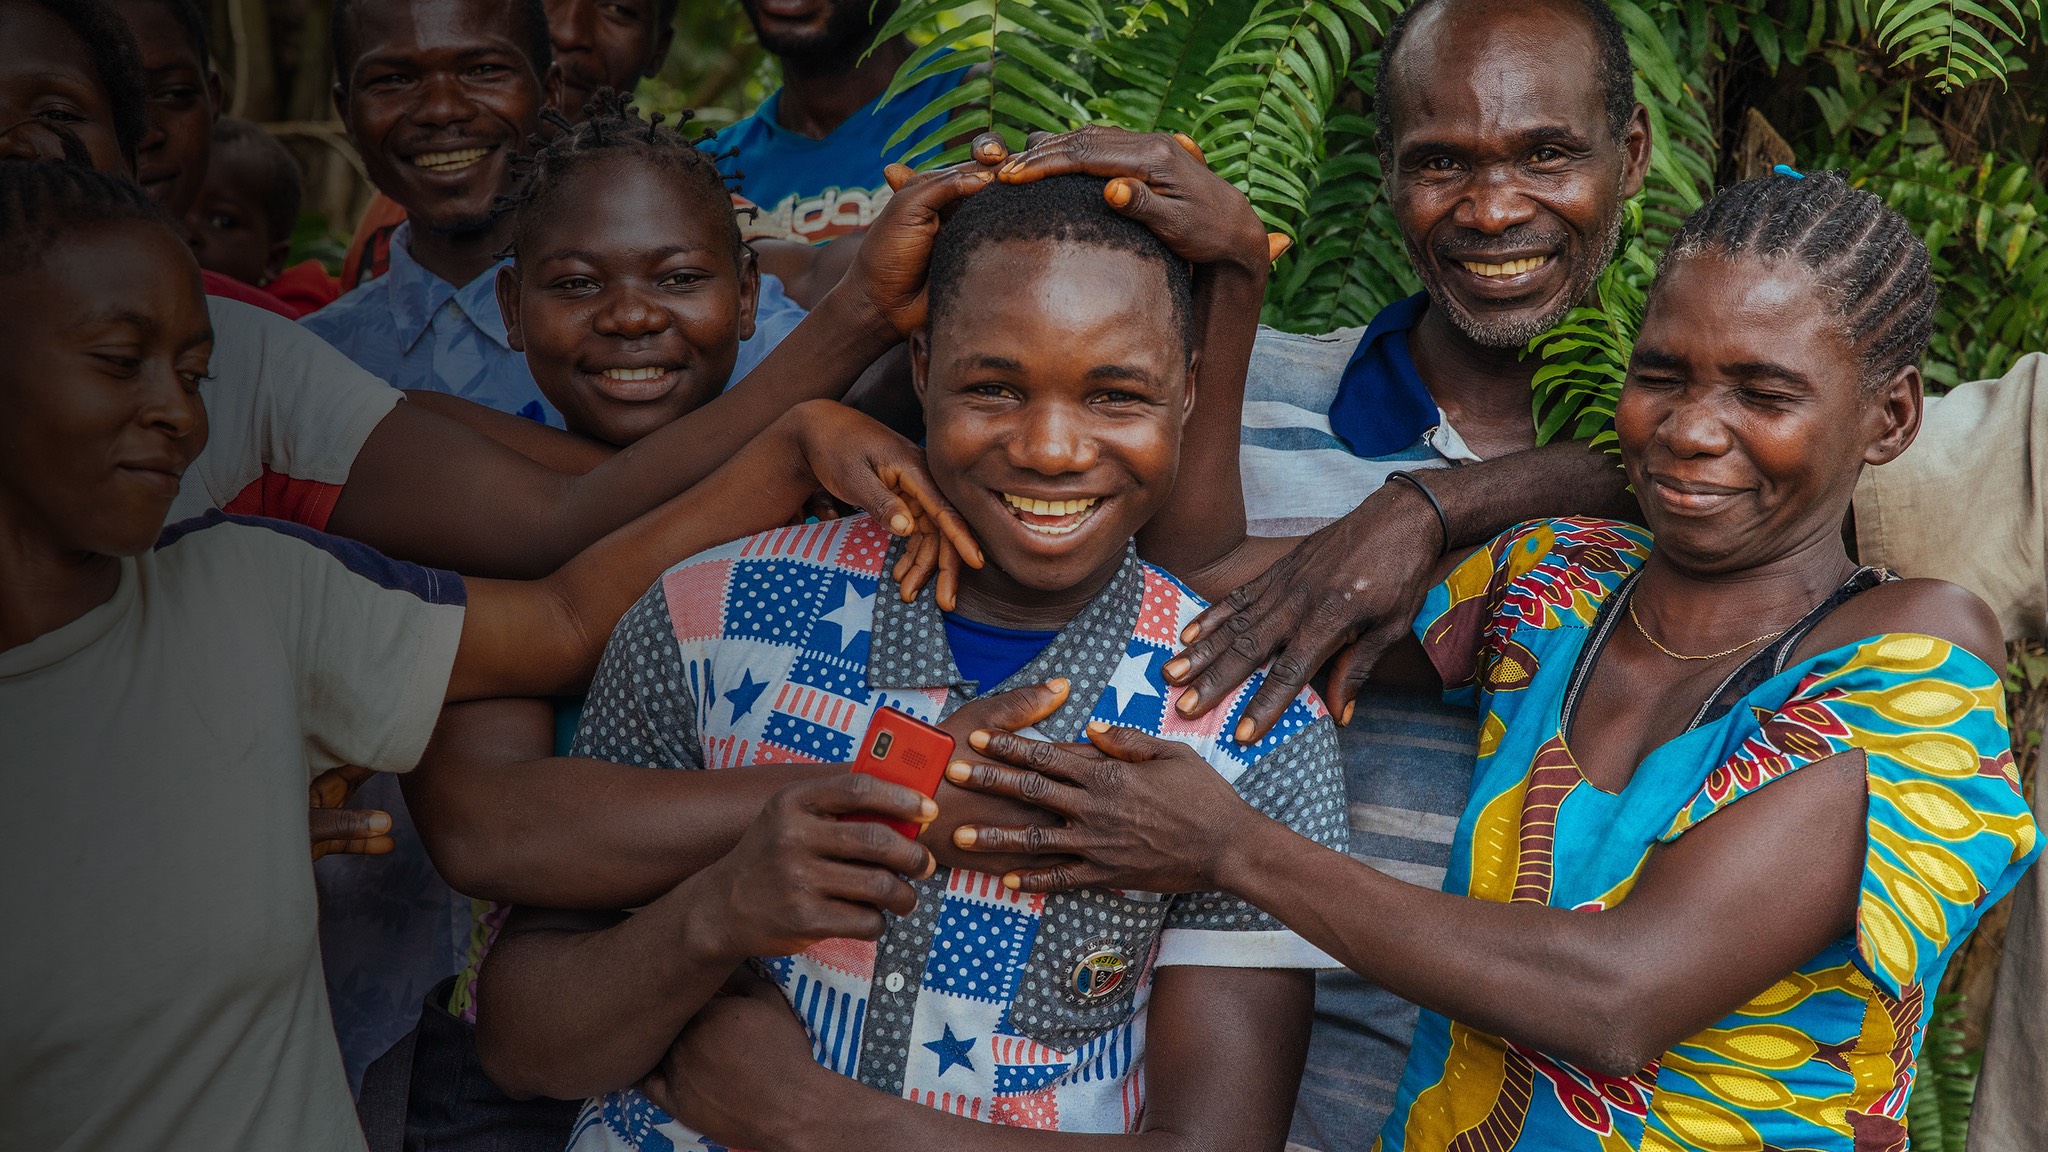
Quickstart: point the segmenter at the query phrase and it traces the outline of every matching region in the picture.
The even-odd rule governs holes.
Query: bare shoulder
[[[1995,669],[2004,667],[2005,653],[2002,632],[1994,613],[1978,596],[1963,587],[1940,579],[1894,580],[1856,596],[1824,620],[1801,645],[1798,655],[1803,658],[1869,637],[1891,633],[1910,633],[1931,636],[1967,649]]]

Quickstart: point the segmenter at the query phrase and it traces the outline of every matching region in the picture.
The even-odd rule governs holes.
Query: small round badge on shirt
[[[1121,949],[1112,945],[1093,946],[1074,966],[1070,975],[1070,984],[1074,992],[1084,1000],[1098,1000],[1113,994],[1125,981],[1131,965],[1130,957]]]

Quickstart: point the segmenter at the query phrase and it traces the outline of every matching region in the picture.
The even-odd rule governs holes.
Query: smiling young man
[[[577,753],[666,768],[739,770],[773,762],[847,762],[874,709],[885,703],[932,722],[986,693],[1063,677],[1067,694],[1036,730],[1075,741],[1091,719],[1128,724],[1191,744],[1258,806],[1324,843],[1342,833],[1329,719],[1305,693],[1264,741],[1241,747],[1223,735],[1255,684],[1202,723],[1180,723],[1159,672],[1176,631],[1202,603],[1172,577],[1135,559],[1130,540],[1171,492],[1195,387],[1190,270],[1148,231],[1105,205],[1102,180],[1074,177],[975,193],[941,230],[931,261],[931,321],[912,343],[932,477],[974,529],[988,564],[962,575],[956,606],[942,610],[930,588],[906,604],[889,574],[896,554],[864,518],[782,531],[698,555],[671,570],[620,625],[587,703]],[[1017,896],[987,873],[943,869],[916,884],[917,908],[876,926],[879,942],[834,938],[762,964],[803,1020],[777,1005],[767,1029],[726,1050],[725,1074],[668,1076],[647,1095],[636,1089],[721,977],[747,962],[688,916],[689,882],[634,917],[518,912],[484,965],[477,1020],[486,1070],[508,1090],[590,1096],[573,1148],[845,1147],[855,1132],[871,1147],[1059,1148],[1081,1133],[1130,1134],[1130,1147],[1279,1149],[1306,1031],[1313,954],[1254,910],[1223,899],[1095,890],[1043,901]]]
[[[561,103],[562,71],[553,62],[548,20],[540,0],[343,0],[333,12],[337,108],[374,184],[406,210],[408,219],[393,235],[389,271],[305,319],[305,324],[368,370],[398,387],[448,393],[562,428],[562,415],[541,395],[521,354],[511,347],[495,297],[495,280],[511,224],[495,205],[514,186],[513,160],[527,153],[543,106]],[[745,374],[801,317],[802,311],[764,279],[753,338],[744,343],[734,378]]]

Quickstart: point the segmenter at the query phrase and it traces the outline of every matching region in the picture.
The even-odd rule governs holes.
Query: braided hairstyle
[[[34,266],[38,254],[47,251],[54,240],[71,231],[127,221],[153,222],[177,232],[166,212],[140,185],[118,176],[67,163],[13,162],[0,164],[0,268],[14,270]]]
[[[505,253],[516,258],[532,227],[552,214],[563,184],[589,161],[627,156],[675,175],[681,191],[692,204],[724,220],[735,267],[742,269],[752,250],[744,245],[727,183],[716,164],[721,158],[699,146],[713,135],[707,130],[693,140],[677,130],[695,115],[691,110],[681,113],[674,127],[664,127],[662,112],[643,119],[624,94],[605,87],[592,96],[585,121],[574,125],[554,109],[543,109],[542,116],[561,133],[550,142],[535,138],[533,155],[513,161],[521,179],[515,191],[499,200],[497,210],[513,214],[512,238]]]
[[[1850,186],[1840,172],[1816,172],[1804,176],[1772,175],[1747,180],[1719,191],[1684,223],[1659,262],[1658,282],[1675,263],[1704,254],[1796,259],[1832,296],[1846,336],[1858,348],[1864,387],[1873,391],[1904,367],[1917,365],[1929,347],[1937,301],[1929,252],[1902,217],[1872,193]]]

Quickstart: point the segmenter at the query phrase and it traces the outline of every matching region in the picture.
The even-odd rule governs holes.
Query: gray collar
[[[1122,564],[1110,581],[1038,656],[994,690],[1002,691],[1063,675],[1070,683],[1068,701],[1051,717],[1036,727],[1050,739],[1062,742],[1076,741],[1124,656],[1142,607],[1144,579],[1134,546],[1127,546]],[[892,572],[906,542],[900,538],[893,539],[879,579],[873,615],[867,678],[870,689],[907,690],[940,687],[950,688],[947,712],[980,694],[978,683],[963,679],[953,658],[931,580],[909,604],[902,601]]]

